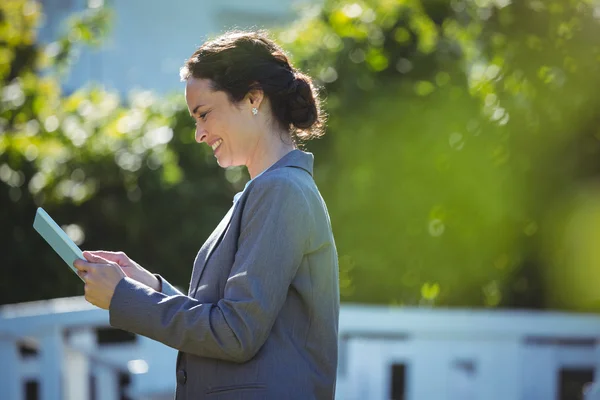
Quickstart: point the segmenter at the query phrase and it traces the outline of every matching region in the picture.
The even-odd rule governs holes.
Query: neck
[[[258,175],[280,159],[288,153],[296,148],[292,142],[286,143],[281,139],[279,133],[275,133],[269,137],[270,140],[261,140],[257,145],[252,155],[246,165],[251,179],[254,179]]]

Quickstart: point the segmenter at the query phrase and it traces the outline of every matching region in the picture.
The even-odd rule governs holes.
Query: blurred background
[[[36,207],[43,206],[82,249],[122,250],[143,266],[186,289],[196,252],[230,206],[234,194],[242,189],[249,177],[245,168],[220,169],[209,149],[194,142],[194,124],[187,111],[178,72],[185,59],[206,40],[229,29],[267,28],[289,53],[296,67],[312,76],[320,88],[329,118],[326,137],[303,146],[315,155],[315,179],[328,206],[339,253],[341,294],[344,304],[454,311],[543,314],[562,316],[597,321],[600,302],[600,3],[596,0],[312,0],[128,1],[114,0],[4,0],[0,5],[0,249],[2,261],[0,305],[82,296],[82,285],[32,227]],[[597,352],[599,333],[590,328],[593,350]],[[587,372],[572,379],[586,383],[594,378]]]

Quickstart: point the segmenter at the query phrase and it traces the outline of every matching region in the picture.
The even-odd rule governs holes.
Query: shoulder
[[[312,179],[306,171],[297,168],[283,167],[267,172],[261,176],[250,184],[251,191],[266,192],[280,192],[299,195],[308,190]]]
[[[303,237],[308,240],[314,230],[314,221],[310,216],[314,211],[310,201],[310,182],[312,178],[306,171],[295,168],[282,167],[265,173],[250,183],[240,201],[241,223],[243,227],[251,226],[254,221],[259,223],[260,228],[278,226],[278,229],[272,230],[281,232],[282,227],[293,229],[293,233],[287,232],[287,237],[298,236],[298,241]]]
[[[251,182],[247,189],[247,198],[244,199],[248,206],[252,207],[256,205],[271,207],[277,205],[274,209],[286,208],[286,206],[292,206],[294,209],[306,211],[309,207],[308,194],[312,180],[312,178],[307,172],[297,168],[282,167],[265,173],[255,180]]]

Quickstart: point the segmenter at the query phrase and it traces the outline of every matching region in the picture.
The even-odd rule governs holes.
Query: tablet
[[[82,252],[79,248],[69,237],[56,223],[47,213],[43,208],[39,207],[36,213],[33,225],[34,229],[39,233],[54,250],[67,264],[76,274],[78,270],[73,266],[73,262],[77,259],[85,259]]]

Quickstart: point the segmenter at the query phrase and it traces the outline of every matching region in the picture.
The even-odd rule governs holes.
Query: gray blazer
[[[213,400],[256,399],[330,399],[334,397],[336,377],[339,302],[338,259],[327,208],[313,180],[313,154],[294,149],[250,183],[242,195],[200,249],[195,261],[188,294],[184,295],[162,278],[162,293],[157,292],[129,278],[124,278],[117,286],[110,305],[110,322],[112,326],[154,339],[178,350],[176,374],[177,382],[176,399],[209,399]]]

